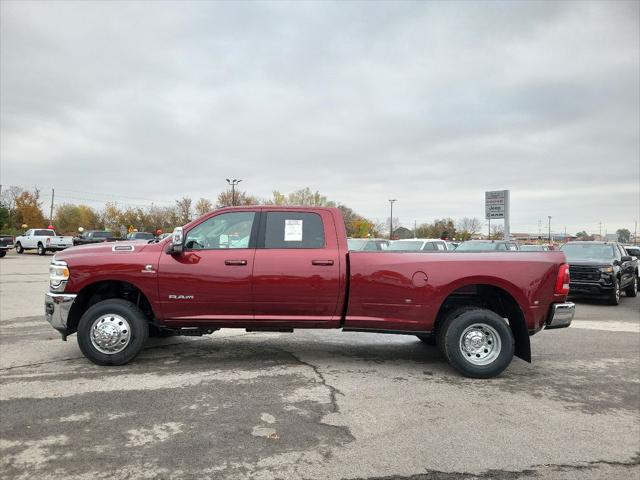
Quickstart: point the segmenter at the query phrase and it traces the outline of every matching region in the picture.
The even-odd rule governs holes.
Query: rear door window
[[[320,215],[313,213],[291,212],[268,212],[266,215],[264,231],[264,248],[269,249],[313,249],[324,248],[325,244],[325,239],[323,223]]]

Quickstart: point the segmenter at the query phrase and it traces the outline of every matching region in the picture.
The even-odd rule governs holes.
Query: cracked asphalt
[[[435,348],[426,346],[413,337],[328,331],[297,331],[293,334],[263,333],[223,330],[209,337],[155,339],[132,364],[121,367],[97,367],[83,358],[73,335],[65,344],[43,318],[43,300],[50,257],[11,254],[0,260],[0,479],[198,479],[447,479],[640,479],[640,298],[623,298],[620,307],[610,307],[594,302],[579,302],[575,323],[570,329],[542,332],[532,338],[533,364],[516,360],[498,379],[474,380],[461,377],[447,365]]]

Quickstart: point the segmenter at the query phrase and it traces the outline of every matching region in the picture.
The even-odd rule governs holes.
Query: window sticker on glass
[[[302,241],[303,235],[303,220],[285,220],[284,241]]]

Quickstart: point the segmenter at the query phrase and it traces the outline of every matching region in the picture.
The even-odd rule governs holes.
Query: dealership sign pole
[[[485,192],[485,215],[489,222],[489,229],[490,225],[491,219],[504,219],[504,240],[510,240],[510,220],[509,216],[510,210],[510,190],[502,190],[500,191],[491,191]]]

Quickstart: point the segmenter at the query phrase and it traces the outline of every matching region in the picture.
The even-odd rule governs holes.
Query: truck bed
[[[377,252],[348,252],[349,280],[348,304],[343,326],[347,329],[382,330],[416,332],[432,331],[439,311],[448,299],[478,295],[478,286],[484,292],[501,292],[513,298],[520,307],[529,331],[534,332],[542,327],[548,314],[551,303],[558,300],[554,294],[554,282],[560,266],[565,262],[564,253],[557,251],[544,252],[449,253]]]

